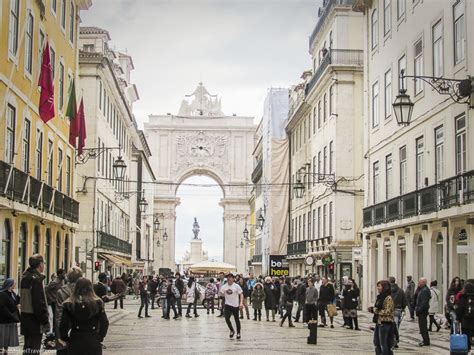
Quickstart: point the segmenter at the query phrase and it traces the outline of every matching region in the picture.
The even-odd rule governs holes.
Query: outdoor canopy
[[[215,261],[205,260],[207,261],[202,261],[198,263],[194,264],[189,267],[189,271],[195,273],[213,273],[226,272],[235,271],[236,267],[233,265],[227,263]]]

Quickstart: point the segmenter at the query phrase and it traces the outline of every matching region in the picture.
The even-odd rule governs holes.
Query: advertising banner
[[[286,257],[283,255],[270,255],[269,258],[269,275],[272,276],[278,276],[276,277],[285,276],[289,276],[289,268],[286,264],[284,267],[283,261]]]

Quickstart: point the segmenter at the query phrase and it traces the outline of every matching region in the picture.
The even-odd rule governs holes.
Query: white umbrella
[[[189,271],[195,273],[209,273],[228,272],[235,271],[236,267],[233,265],[227,263],[215,261],[211,261],[207,260],[206,261],[202,261],[198,263],[194,264],[189,267]]]

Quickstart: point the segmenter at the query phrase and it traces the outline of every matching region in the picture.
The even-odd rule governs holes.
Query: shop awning
[[[201,273],[214,272],[216,273],[221,272],[226,272],[235,271],[236,267],[233,265],[222,262],[212,261],[202,261],[189,267],[189,271],[196,273],[198,273],[203,272]]]
[[[129,260],[123,257],[116,255],[105,253],[99,253],[98,256],[103,259],[108,261],[113,264],[117,265],[121,265],[129,267],[133,266],[131,260]]]

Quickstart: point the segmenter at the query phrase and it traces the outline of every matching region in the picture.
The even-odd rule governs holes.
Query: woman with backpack
[[[190,314],[191,309],[192,307],[194,311],[194,315],[197,319],[199,316],[197,312],[197,302],[199,298],[199,292],[197,289],[197,284],[196,284],[194,276],[191,276],[188,281],[186,288],[186,300],[188,304],[186,315],[186,318],[193,318]]]
[[[455,311],[457,320],[461,325],[461,329],[462,333],[466,335],[468,339],[468,351],[470,351],[472,346],[472,342],[471,340],[474,335],[474,280],[471,279],[466,282],[462,291],[458,298],[455,302]]]
[[[211,278],[209,282],[206,286],[205,295],[207,314],[210,314],[210,309],[212,310],[212,314],[214,314],[215,301],[215,297],[217,293],[217,288],[214,282],[214,278]]]

